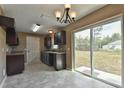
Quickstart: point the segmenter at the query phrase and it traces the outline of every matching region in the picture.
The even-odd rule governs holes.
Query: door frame
[[[111,85],[117,87],[124,87],[124,56],[123,58],[124,52],[124,32],[122,31],[124,31],[123,27],[124,25],[123,20],[124,22],[123,18],[123,14],[119,14],[114,16],[113,16],[100,21],[96,22],[92,24],[87,25],[78,29],[72,31],[71,34],[71,47],[72,45],[71,52],[72,57],[71,55],[72,63],[72,71],[75,71],[85,75],[92,78],[99,80],[103,82]],[[91,56],[90,60],[91,59],[90,61],[91,65],[91,76],[84,73],[82,73],[78,71],[75,70],[75,59],[74,46],[75,42],[74,38],[74,34],[77,32],[80,32],[81,30],[85,30],[89,28],[91,29],[90,32],[91,35],[92,33],[92,31],[91,31],[93,27],[99,26],[104,24],[113,22],[117,20],[120,19],[121,21],[121,37],[122,35],[121,40],[121,79],[122,85],[121,83],[122,86],[115,84],[112,83],[96,77],[94,77],[92,73],[93,73],[93,65],[91,61],[92,61],[92,54],[93,50],[91,48],[90,58]],[[92,40],[90,40],[91,44],[90,47],[92,47]]]

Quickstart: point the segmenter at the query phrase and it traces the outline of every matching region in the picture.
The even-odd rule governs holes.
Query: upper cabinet
[[[52,47],[52,45],[65,45],[66,43],[66,32],[64,31],[58,31],[60,32],[55,32],[57,33],[47,35],[44,39],[44,45],[46,49],[51,49]]]
[[[17,38],[16,32],[14,26],[15,22],[14,18],[12,18],[4,16],[0,16],[0,25],[6,27],[6,43],[10,46],[17,46],[19,43],[18,36]]]
[[[5,16],[1,16],[0,14],[0,25],[3,26],[13,28],[14,26],[14,18],[7,17]]]
[[[52,45],[52,40],[51,36],[47,35],[44,39],[44,45],[46,49],[50,49]]]
[[[54,36],[54,44],[59,45],[67,44],[66,43],[66,32],[64,31],[58,31],[60,32],[56,32]]]
[[[17,46],[19,43],[19,41],[15,31],[15,28],[7,28],[6,31],[6,43],[10,46]]]

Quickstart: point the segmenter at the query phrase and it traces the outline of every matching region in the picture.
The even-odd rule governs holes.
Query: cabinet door
[[[61,32],[56,32],[54,36],[54,44],[59,44],[57,45],[66,44],[66,32],[64,31],[59,31]]]
[[[14,26],[14,18],[7,17],[5,16],[1,16],[0,14],[0,25],[2,25],[6,27],[10,27],[13,28]]]
[[[51,48],[52,43],[51,38],[52,37],[48,36],[46,37],[45,37],[44,41],[44,45],[47,49]]]
[[[6,35],[6,43],[11,46],[12,45],[18,45],[18,42],[15,30],[14,28],[7,28]]]
[[[62,42],[62,32],[57,32],[57,40],[58,42],[56,43],[61,44]]]
[[[55,32],[54,37],[54,43],[55,45],[58,44],[57,32],[56,34]]]
[[[17,74],[23,72],[24,68],[24,55],[7,55],[7,75],[12,75]]]
[[[61,37],[62,38],[61,32],[56,32],[54,36],[54,44],[61,44],[61,39],[62,41]]]

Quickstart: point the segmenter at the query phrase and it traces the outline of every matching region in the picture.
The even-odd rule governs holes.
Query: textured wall
[[[5,52],[6,48],[6,33],[2,27],[0,25],[0,85],[5,76],[6,64],[6,50]],[[0,9],[0,15],[3,15],[3,12],[1,6]]]
[[[17,32],[17,33],[19,40],[19,45],[16,47],[15,48],[16,51],[24,51],[24,50],[26,47],[26,38],[27,36],[31,36],[40,37],[40,49],[43,50],[44,50],[44,36],[42,35],[33,34],[21,32]]]
[[[93,23],[100,21],[113,16],[120,14],[120,13],[124,15],[124,4],[117,4],[113,5],[107,5],[104,7],[86,16],[82,18],[76,22],[69,25],[64,28],[65,31],[66,29],[67,33],[67,43],[66,47],[67,61],[66,59],[67,63],[67,67],[70,68],[71,68],[72,63],[71,56],[72,58],[71,51],[71,32],[77,29]]]
[[[26,38],[27,34],[25,33],[17,33],[19,40],[19,46],[16,47],[16,50],[19,51],[23,51],[26,47]]]

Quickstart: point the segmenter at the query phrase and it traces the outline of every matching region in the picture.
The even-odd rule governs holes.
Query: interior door
[[[40,38],[39,37],[35,37],[34,40],[35,44],[34,49],[34,59],[39,60],[40,60]]]
[[[27,39],[27,63],[29,63],[33,61],[35,58],[37,60],[38,59],[39,61],[40,57],[40,38],[38,37],[28,36]]]
[[[27,39],[27,63],[31,62],[32,60],[32,46],[31,37],[28,36]]]

